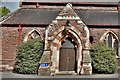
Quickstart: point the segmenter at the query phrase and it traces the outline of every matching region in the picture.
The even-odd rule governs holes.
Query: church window
[[[106,34],[104,38],[104,41],[107,46],[111,48],[115,49],[117,57],[118,55],[118,41],[114,34],[113,34],[110,32]]]
[[[40,35],[35,29],[32,33],[31,31],[31,34],[28,35],[28,40],[36,38],[39,38],[40,36]]]

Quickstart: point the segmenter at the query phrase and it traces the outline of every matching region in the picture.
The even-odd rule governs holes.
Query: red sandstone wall
[[[17,28],[13,27],[2,27],[1,29],[2,31],[2,35],[1,33],[2,39],[1,37],[2,41],[2,45],[1,43],[2,47],[2,54],[1,52],[2,56],[2,59],[0,59],[0,62],[2,62],[2,64],[4,67],[2,68],[7,68],[5,67],[9,68],[13,66],[14,64],[16,52],[17,40]]]
[[[2,48],[2,52],[0,53],[2,56],[2,60],[0,57],[0,62],[2,62],[2,65],[9,65],[9,67],[15,66],[14,65],[14,64],[16,56],[16,48],[18,44],[17,45],[18,31],[18,27],[3,27],[1,28],[0,29],[1,32],[0,37],[0,47],[2,47],[1,50]],[[119,29],[115,29],[101,28],[90,28],[90,35],[93,36],[94,41],[93,41],[94,43],[99,41],[103,33],[105,33],[105,32],[110,30],[114,32],[119,38],[120,40]],[[45,28],[43,27],[44,28],[40,27],[23,27],[21,37],[21,41],[23,41],[26,35],[33,29],[38,29],[36,30],[41,31],[42,34],[41,34],[43,38],[45,34]],[[4,68],[5,70],[5,67]]]
[[[23,27],[21,37],[21,41],[24,41],[25,36],[27,36],[31,30],[35,29],[41,33],[42,34],[40,34],[43,38],[45,33],[45,28],[43,27]]]
[[[108,29],[110,28],[90,28],[90,36],[93,36],[94,41],[93,42],[93,43],[97,43],[105,32],[111,31],[114,32],[118,37],[120,41],[120,37],[119,30],[118,28]]]
[[[2,58],[0,58],[0,62],[2,63],[2,66],[0,66],[0,71],[6,71],[6,69],[13,67],[14,67],[15,60],[16,56],[16,52],[17,48],[16,48],[18,45],[17,41],[18,35],[18,27],[4,27],[0,28],[1,33],[0,36],[0,43],[1,41],[0,46],[2,50],[1,53],[0,52]],[[42,35],[43,38],[45,31],[44,33],[45,29],[46,28],[34,27],[23,27],[21,37],[21,43],[23,41],[25,37],[32,29],[36,29],[40,31],[41,31]]]

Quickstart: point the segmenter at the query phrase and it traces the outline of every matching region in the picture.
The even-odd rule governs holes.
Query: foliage
[[[106,44],[102,43],[97,43],[99,44],[94,44],[91,48],[91,50],[94,50],[90,52],[92,61],[93,73],[106,73],[107,74],[114,73],[116,69],[116,61],[115,57],[116,53],[115,50],[112,49],[106,46]]]
[[[24,43],[22,43],[18,46],[18,50],[17,53],[15,66],[14,71],[18,73],[28,74],[32,74],[37,73],[37,67],[39,66],[37,66],[39,62],[43,52],[43,43],[44,42],[40,41],[40,39],[33,39]]]
[[[10,14],[10,9],[9,9],[4,6],[5,7],[0,7],[0,14],[1,16],[0,17],[2,17],[8,14],[9,12]]]

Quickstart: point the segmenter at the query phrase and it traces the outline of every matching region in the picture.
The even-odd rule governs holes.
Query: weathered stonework
[[[50,58],[51,63],[52,63],[50,67],[51,71],[51,75],[55,75],[60,73],[63,74],[67,73],[71,74],[75,73],[73,74],[92,74],[92,70],[91,61],[89,53],[89,50],[86,51],[85,49],[89,49],[89,31],[86,26],[80,19],[77,15],[72,8],[72,5],[71,4],[67,4],[66,8],[65,6],[64,8],[60,13],[58,17],[51,23],[46,30],[45,43],[45,49],[49,50],[49,55],[51,51],[51,58]],[[59,57],[60,53],[60,48],[62,47],[61,45],[62,41],[64,41],[67,37],[71,37],[72,39],[76,44],[77,51],[76,55],[77,63],[77,72],[71,71],[62,71],[62,72],[59,70],[60,66],[59,67],[60,60],[59,62],[60,55]],[[47,54],[47,53],[45,50],[43,54]],[[44,63],[44,61],[39,61],[42,63]],[[68,22],[69,19],[69,24]],[[83,59],[85,58],[86,60]],[[80,64],[83,63],[82,65]],[[41,67],[40,70],[42,69]],[[82,30],[82,34],[81,32]]]

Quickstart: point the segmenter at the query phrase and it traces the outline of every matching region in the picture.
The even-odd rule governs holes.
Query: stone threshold
[[[56,72],[55,75],[76,75],[78,74],[74,72],[76,71],[58,71],[60,72]]]

